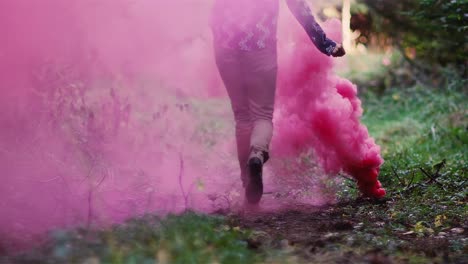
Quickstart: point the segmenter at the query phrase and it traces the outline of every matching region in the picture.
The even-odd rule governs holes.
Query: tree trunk
[[[351,15],[350,7],[351,3],[349,2],[352,0],[343,0],[342,15],[342,27],[343,41],[343,45],[346,51],[351,52],[353,47],[352,46],[351,31],[350,27]]]

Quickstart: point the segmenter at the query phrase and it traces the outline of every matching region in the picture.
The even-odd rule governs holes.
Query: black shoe
[[[249,175],[248,182],[245,192],[246,197],[248,204],[258,204],[261,199],[263,192],[262,171],[263,163],[261,159],[257,157],[251,157],[248,162],[248,171]]]

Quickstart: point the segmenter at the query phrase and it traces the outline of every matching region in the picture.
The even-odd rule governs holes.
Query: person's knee
[[[274,103],[265,103],[261,104],[251,103],[250,111],[251,119],[255,122],[272,122],[274,109]]]
[[[236,134],[250,135],[254,125],[253,124],[250,120],[246,121],[244,121],[236,120]]]
[[[251,123],[252,118],[248,107],[240,107],[238,108],[233,108],[233,112],[236,123]]]
[[[260,125],[261,126],[267,126],[269,127],[273,125],[272,117],[268,115],[266,116],[258,117],[253,119],[252,123],[256,126]]]

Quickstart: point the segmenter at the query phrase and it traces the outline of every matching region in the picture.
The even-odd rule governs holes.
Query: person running
[[[241,173],[241,178],[248,204],[257,204],[261,199],[263,192],[262,169],[264,164],[269,158],[269,145],[272,137],[273,125],[272,121],[274,108],[277,72],[277,41],[276,37],[279,8],[279,0],[215,0],[212,15],[211,26],[214,38],[214,48],[217,67],[229,96],[235,120],[235,129],[238,157]],[[307,33],[314,45],[323,53],[328,56],[338,57],[345,55],[345,50],[341,45],[328,38],[313,16],[311,11],[305,0],[286,0],[287,5],[292,13]]]

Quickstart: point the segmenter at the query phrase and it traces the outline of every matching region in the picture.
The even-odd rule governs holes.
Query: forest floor
[[[361,94],[364,107],[363,122],[381,147],[385,162],[381,169],[380,179],[387,190],[387,198],[380,200],[370,200],[360,198],[353,181],[345,180],[338,188],[338,202],[324,207],[313,207],[297,204],[280,211],[239,214],[228,218],[231,225],[253,230],[253,236],[247,241],[252,249],[275,249],[287,253],[281,262],[296,263],[302,262],[311,263],[468,263],[468,203],[467,195],[468,119],[466,80],[454,79],[443,87],[429,88],[422,85],[415,85],[410,88],[374,87],[369,77],[376,79],[397,78],[394,70],[383,70],[383,76],[378,78],[374,72],[361,82],[368,84]],[[277,262],[274,257],[266,257],[270,262]],[[363,69],[362,65],[353,68]]]
[[[465,86],[466,82],[460,80],[457,86],[450,86],[439,89],[431,89],[420,86],[402,89],[387,89],[380,93],[367,92],[362,95],[365,110],[363,121],[368,127],[370,133],[382,147],[382,152],[385,162],[381,169],[380,179],[387,192],[387,197],[379,201],[360,198],[352,180],[345,180],[338,186],[337,203],[318,207],[293,202],[283,209],[273,211],[263,210],[241,210],[209,215],[190,212],[163,217],[147,215],[107,229],[93,231],[82,229],[57,232],[52,235],[49,244],[14,257],[0,257],[0,263],[220,263],[468,263],[468,201],[467,197],[468,117]],[[265,195],[265,199],[275,200],[275,195]]]
[[[391,211],[395,202],[390,199],[375,201],[363,199],[354,200],[317,208],[299,204],[292,208],[276,212],[254,213],[233,216],[228,218],[231,225],[253,230],[253,235],[247,240],[249,249],[260,250],[276,249],[279,255],[271,254],[266,262],[279,263],[285,262],[290,263],[466,263],[466,235],[463,228],[456,228],[448,227],[433,235],[424,235],[420,232],[416,232],[414,226],[408,223],[406,228],[391,228],[396,225],[386,212]],[[452,241],[464,241],[465,249],[459,248]]]

